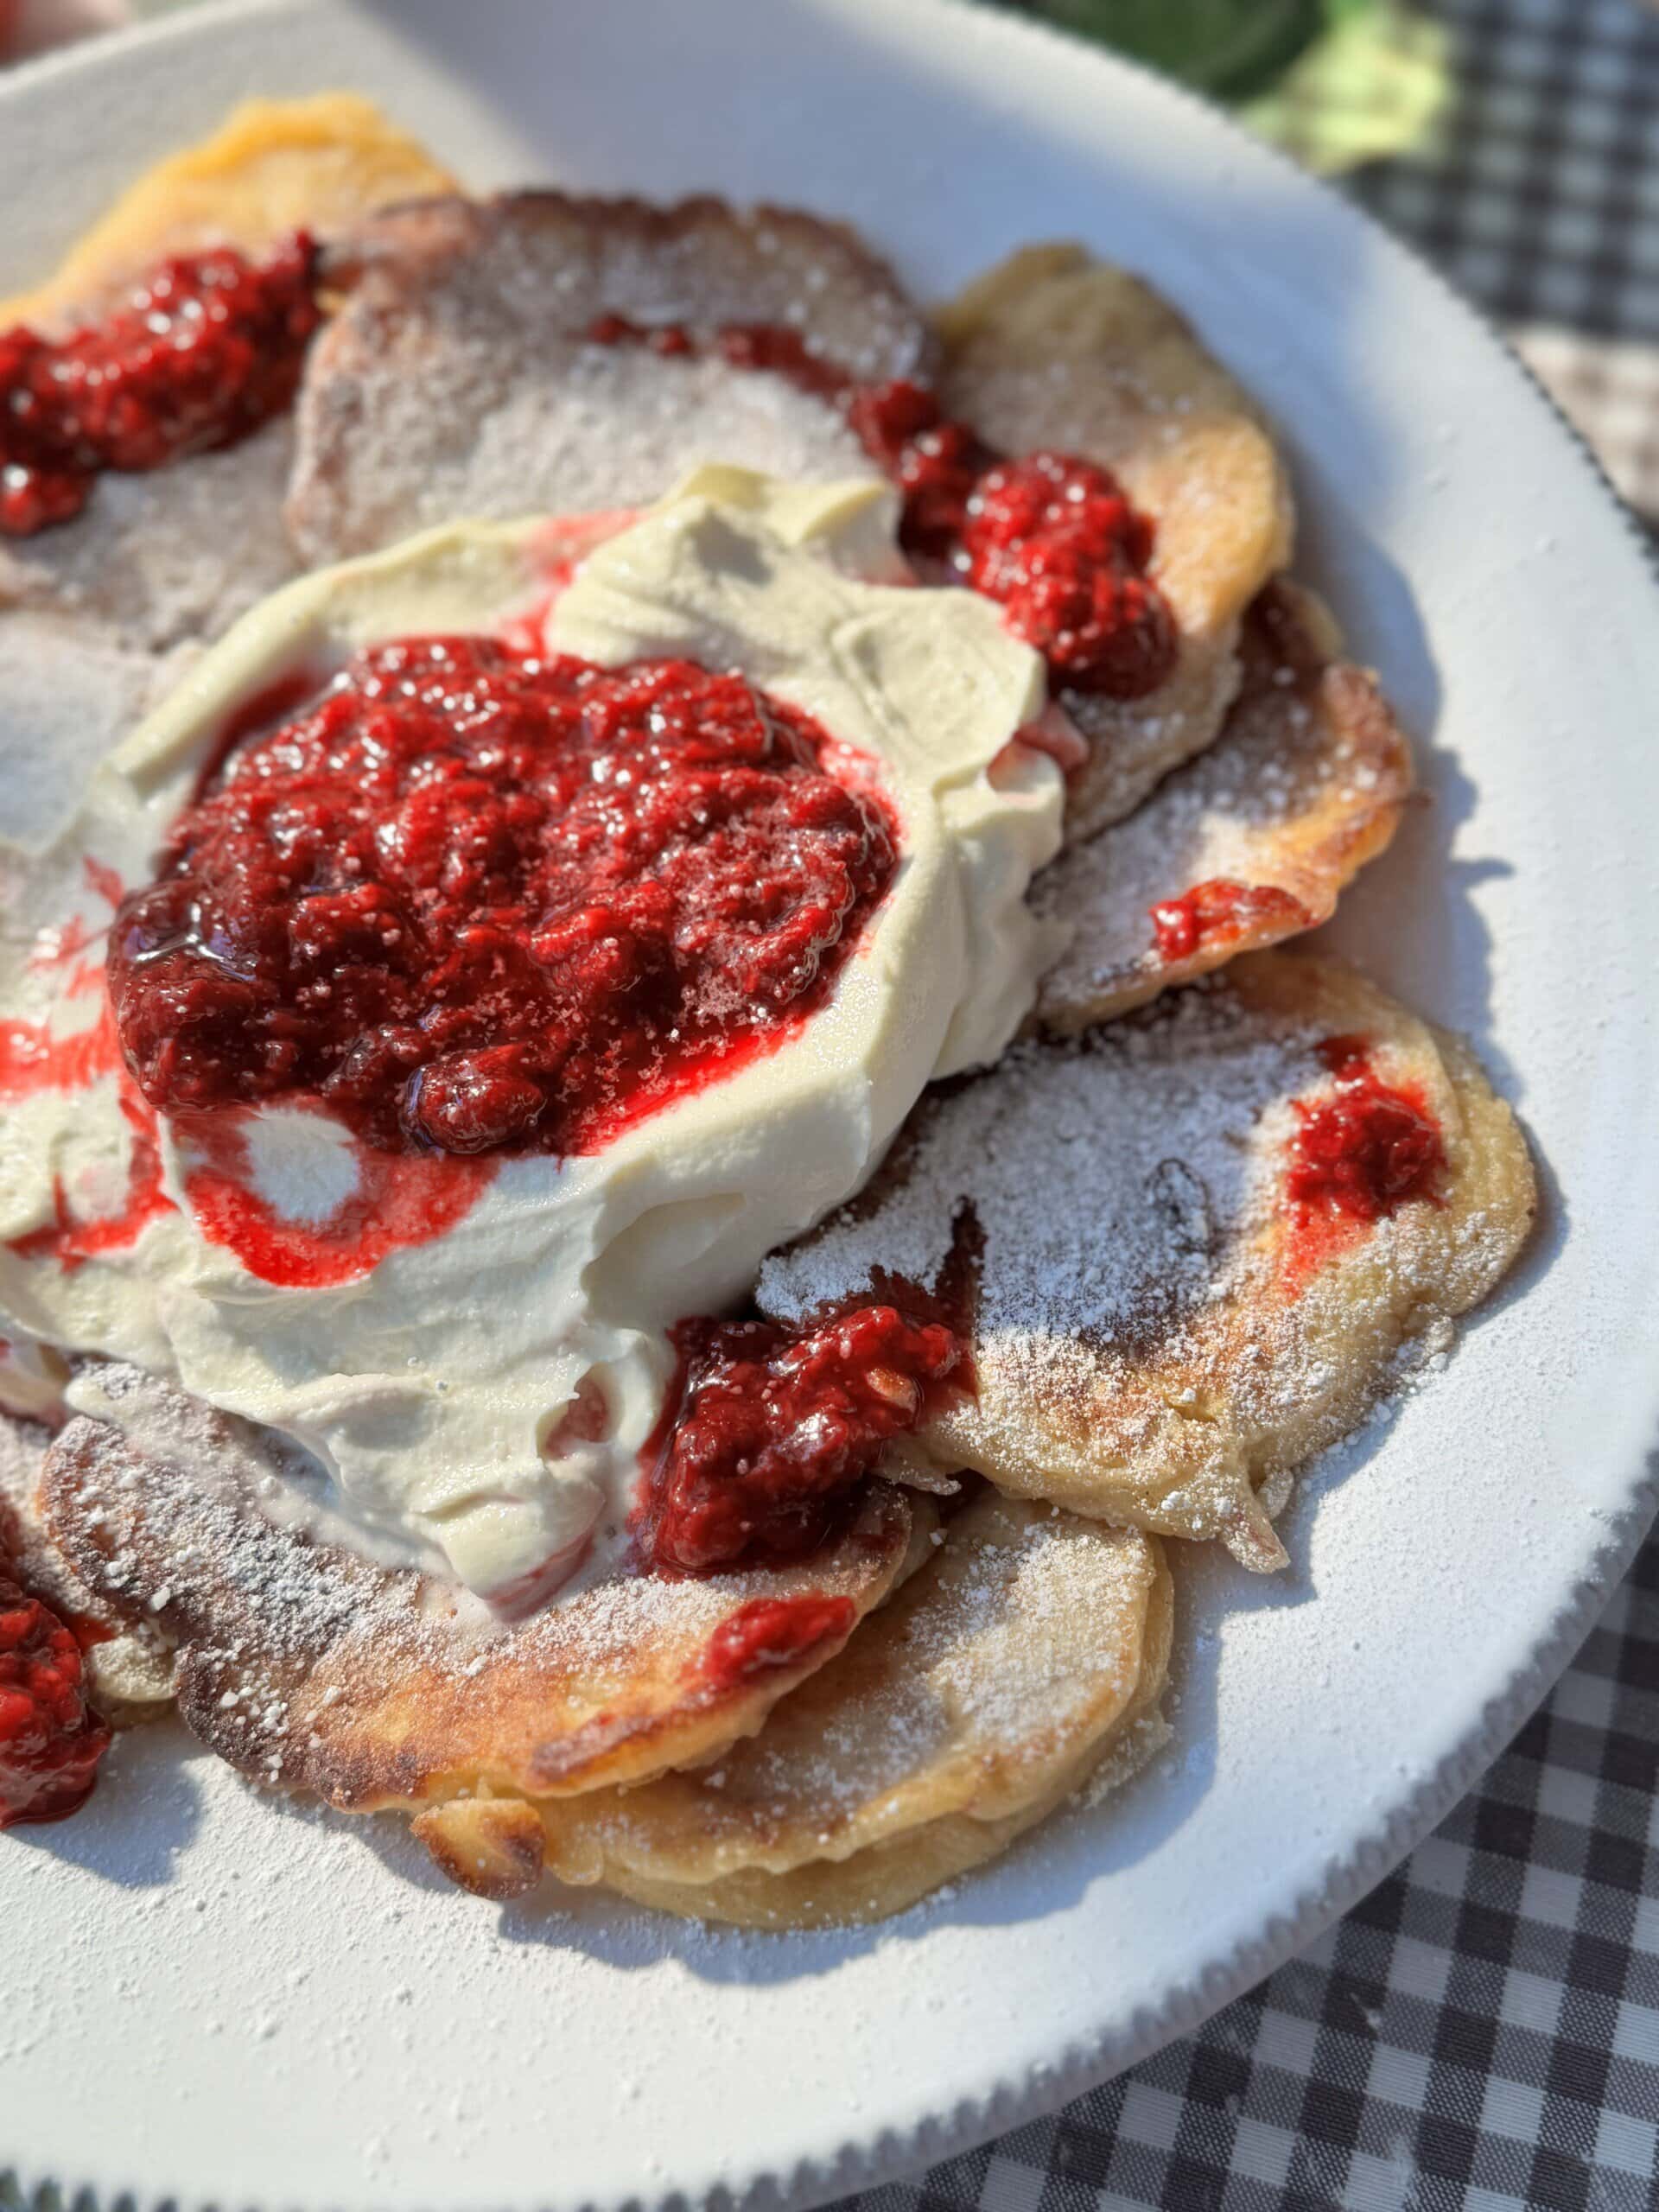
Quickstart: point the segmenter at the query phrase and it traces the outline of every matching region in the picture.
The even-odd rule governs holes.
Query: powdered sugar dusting
[[[992,1820],[1047,1796],[1113,1725],[1132,1697],[1151,1699],[1161,1683],[1162,1649],[1150,1650],[1147,1608],[1155,1568],[1152,1547],[1141,1536],[1102,1529],[1049,1508],[983,1496],[948,1528],[935,1557],[864,1630],[851,1649],[779,1707],[760,1736],[733,1747],[709,1770],[642,1792],[614,1794],[572,1807],[576,1828],[658,1877],[696,1881],[750,1862],[778,1870],[826,1856],[838,1859],[965,1808]]]
[[[535,510],[563,512],[648,504],[702,461],[733,461],[785,480],[804,482],[868,474],[870,464],[836,411],[772,375],[731,368],[717,357],[669,359],[637,349],[549,339],[505,356],[494,339],[444,331],[423,335],[418,370],[401,357],[353,372],[353,404],[361,423],[326,488],[300,475],[296,511],[301,538],[315,560],[385,543],[419,529],[458,518],[505,520]]]
[[[1205,751],[1215,740],[1240,685],[1236,624],[1230,624],[1213,639],[1182,634],[1180,662],[1169,682],[1142,700],[1124,700],[1064,692],[1063,705],[1090,745],[1091,758],[1071,788],[1067,835],[1080,841],[1133,814],[1166,774]]]
[[[1144,1591],[1147,1561],[1144,1545],[1082,1528],[1070,1517],[1040,1510],[1025,1524],[978,1537],[970,1528],[946,1535],[945,1555],[932,1571],[938,1587],[902,1607],[903,1619],[886,1667],[850,1676],[851,1694],[836,1705],[832,1677],[811,1702],[824,1716],[817,1732],[764,1733],[744,1750],[747,1790],[773,1807],[843,1808],[868,1802],[916,1777],[949,1752],[1012,1758],[1027,1752],[1047,1730],[1065,1737],[1107,1697],[1129,1694],[1138,1667],[1138,1643],[1121,1631]]]
[[[124,1628],[83,1579],[76,1574],[53,1540],[41,1516],[38,1492],[42,1461],[51,1440],[48,1428],[0,1414],[0,1567],[10,1553],[24,1586],[64,1616],[119,1631],[92,1645],[86,1656],[88,1679],[100,1705],[119,1720],[130,1708],[155,1706],[171,1695],[171,1662],[166,1643],[153,1623],[142,1622]]]
[[[1050,1384],[1081,1349],[1131,1334],[1150,1319],[1216,1300],[1233,1290],[1250,1232],[1268,1218],[1290,1096],[1321,1080],[1313,1032],[1297,1024],[1262,1025],[1225,992],[1182,993],[1155,1017],[1118,1026],[1071,1047],[1020,1046],[989,1077],[923,1106],[874,1211],[855,1205],[810,1238],[766,1262],[759,1294],[765,1310],[791,1318],[867,1286],[872,1264],[931,1285],[949,1251],[952,1214],[969,1200],[985,1237],[977,1335],[982,1357],[1043,1370]]]
[[[924,324],[889,273],[847,234],[812,219],[766,209],[747,217],[712,201],[667,210],[548,194],[523,194],[485,206],[442,202],[376,219],[340,257],[359,269],[355,290],[309,360],[298,406],[300,451],[289,517],[302,549],[314,562],[378,544],[429,522],[644,504],[700,461],[728,461],[798,481],[868,474],[869,463],[835,410],[771,374],[733,370],[717,357],[667,359],[636,347],[588,344],[584,334],[607,313],[652,325],[679,322],[704,335],[726,322],[779,323],[797,330],[857,378],[912,374],[927,350]]]
[[[282,524],[282,505],[293,452],[293,425],[281,417],[232,446],[147,473],[103,475],[84,514],[38,537],[0,544],[0,607],[41,607],[86,619],[121,648],[160,654],[183,642],[207,643],[293,575],[296,563]]]

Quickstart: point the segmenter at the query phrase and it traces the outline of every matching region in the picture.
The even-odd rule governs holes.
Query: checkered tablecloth
[[[1649,2212],[1659,2195],[1659,1535],[1654,1537],[1550,1700],[1439,1831],[1323,1940],[1188,2038],[1057,2114],[904,2183],[846,2201],[845,2212]],[[1433,150],[1363,171],[1350,188],[1503,325],[1647,525],[1659,534],[1659,8],[1638,0],[1432,0],[1456,39],[1457,98]]]
[[[849,2200],[843,2212],[1649,2212],[1659,2198],[1659,1540],[1656,1535],[1551,1699],[1443,1827],[1321,1942],[1186,2039],[1059,2113],[924,2175]],[[1649,527],[1659,531],[1659,10],[1632,0],[1438,0],[1456,39],[1457,99],[1434,150],[1362,172],[1351,188],[1373,213],[1420,248],[1506,328]]]

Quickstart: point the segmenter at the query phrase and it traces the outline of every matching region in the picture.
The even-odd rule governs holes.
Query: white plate
[[[851,216],[928,292],[942,291],[1016,241],[1071,233],[1151,274],[1275,411],[1296,454],[1306,522],[1303,556],[1417,730],[1432,800],[1345,908],[1340,940],[1412,1002],[1471,1033],[1536,1141],[1548,1194],[1541,1236],[1516,1278],[1437,1377],[1311,1483],[1289,1520],[1290,1572],[1257,1583],[1218,1559],[1184,1560],[1175,1750],[1120,1802],[1065,1819],[945,1901],[875,1932],[791,1940],[711,1935],[580,1898],[570,1913],[493,1909],[441,1887],[392,1825],[332,1823],[264,1802],[166,1738],[122,1744],[87,1814],[0,1847],[0,2171],[185,2206],[601,2207],[723,2193],[800,2204],[892,2175],[1046,2109],[1193,2024],[1314,1935],[1431,1826],[1542,1694],[1629,1556],[1653,1503],[1640,1474],[1653,1427],[1659,1194],[1654,990],[1659,611],[1632,532],[1547,404],[1468,311],[1357,214],[1173,89],[1012,19],[918,0],[639,0],[606,6],[513,0],[346,6],[311,0],[189,16],[22,75],[0,90],[3,276],[22,282],[141,163],[209,127],[234,98],[349,85],[370,91],[480,186],[550,176],[596,188],[769,195]]]

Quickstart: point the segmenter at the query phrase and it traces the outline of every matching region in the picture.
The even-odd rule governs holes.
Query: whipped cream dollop
[[[672,1370],[666,1329],[686,1314],[719,1311],[750,1289],[765,1255],[859,1190],[928,1081],[995,1058],[1022,1020],[1058,944],[1025,905],[1028,880],[1059,846],[1063,782],[1052,758],[1011,739],[1044,710],[1043,666],[977,594],[913,585],[896,550],[894,496],[874,482],[802,488],[711,467],[590,552],[547,606],[548,525],[455,525],[298,581],[251,613],[99,772],[70,833],[46,855],[3,854],[9,917],[0,956],[0,1329],[10,1341],[117,1357],[172,1376],[213,1405],[269,1425],[304,1447],[333,1480],[332,1506],[365,1541],[434,1564],[501,1602],[542,1593],[581,1557],[620,1540],[639,1463]],[[532,620],[548,649],[610,666],[660,655],[739,671],[874,764],[901,834],[900,866],[825,1004],[779,1047],[652,1113],[589,1156],[507,1156],[480,1179],[471,1161],[417,1160],[427,1190],[475,1176],[435,1231],[403,1243],[385,1228],[406,1194],[365,1185],[362,1151],[342,1125],[309,1106],[270,1105],[246,1122],[241,1168],[264,1213],[301,1224],[363,1215],[363,1262],[302,1285],[270,1281],[220,1224],[192,1212],[190,1135],[145,1113],[120,1068],[101,976],[102,937],[118,891],[146,882],[165,833],[238,715],[296,677],[324,682],[357,647],[394,635],[494,630]],[[108,1415],[91,1369],[69,1394]]]

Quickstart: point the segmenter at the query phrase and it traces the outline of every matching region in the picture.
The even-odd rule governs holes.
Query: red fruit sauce
[[[1128,699],[1155,690],[1173,671],[1178,639],[1173,614],[1158,586],[1147,575],[1154,536],[1152,522],[1134,509],[1109,471],[1073,455],[1040,451],[1014,461],[1001,455],[967,425],[946,417],[934,393],[908,379],[863,385],[808,348],[797,333],[774,325],[732,325],[717,331],[711,343],[734,365],[778,374],[841,410],[871,457],[904,494],[900,541],[912,556],[946,564],[970,587],[1000,603],[1009,628],[1043,654],[1058,686]],[[700,344],[683,325],[646,327],[612,314],[597,319],[588,334],[596,343],[641,344],[667,356],[695,353]]]
[[[767,1321],[688,1319],[671,1332],[679,1365],[658,1430],[641,1456],[646,1478],[632,1526],[644,1563],[658,1571],[701,1575],[746,1566],[788,1564],[821,1549],[844,1523],[889,1439],[916,1428],[949,1393],[972,1386],[964,1338],[943,1320],[908,1319],[892,1304],[857,1306],[803,1334]]]
[[[115,1213],[86,1218],[73,1205],[61,1177],[54,1179],[53,1224],[12,1240],[10,1249],[26,1259],[54,1258],[65,1274],[73,1273],[88,1261],[132,1246],[150,1223],[176,1210],[163,1187],[158,1136],[154,1114],[123,1074],[118,1103],[130,1130],[127,1186]]]
[[[1044,451],[992,467],[980,478],[967,504],[956,563],[971,587],[1001,604],[1008,626],[1043,654],[1056,683],[1077,691],[1135,699],[1157,689],[1172,673],[1178,644],[1173,618],[1162,594],[1145,573],[1152,549],[1153,524],[1133,509],[1108,471],[1074,456]]]
[[[0,536],[27,536],[78,514],[100,471],[148,471],[194,453],[234,442],[289,405],[296,388],[306,347],[320,320],[315,289],[315,248],[308,235],[297,233],[257,264],[229,246],[171,259],[149,274],[108,317],[54,342],[21,325],[0,333]]]
[[[1235,944],[1257,924],[1283,925],[1287,931],[1310,927],[1313,918],[1301,901],[1277,886],[1245,886],[1226,879],[1210,879],[1176,898],[1160,902],[1148,910],[1154,926],[1155,950],[1166,965],[1190,958],[1202,947]]]
[[[853,1626],[855,1608],[851,1599],[814,1593],[794,1598],[755,1599],[742,1605],[715,1630],[694,1669],[697,1680],[716,1692],[741,1688],[768,1672],[798,1664],[825,1643],[842,1640]]]
[[[118,1077],[119,1106],[130,1131],[126,1188],[114,1213],[87,1216],[75,1204],[61,1177],[54,1179],[54,1221],[11,1241],[9,1249],[27,1259],[54,1258],[67,1274],[90,1259],[131,1246],[149,1223],[175,1210],[163,1188],[156,1116],[123,1068],[115,1025],[106,1000],[93,1024],[66,1033],[54,1033],[46,1024],[0,1020],[0,1106],[46,1092],[77,1094],[113,1073]],[[91,946],[95,934],[78,918],[57,936],[41,965],[65,963]],[[115,872],[88,857],[84,866],[90,887],[114,909],[124,893]],[[100,966],[77,964],[63,995],[77,996],[85,984],[102,993],[105,982]]]
[[[175,1123],[186,1201],[193,1222],[207,1241],[231,1249],[247,1269],[262,1280],[284,1288],[329,1287],[359,1280],[394,1251],[431,1242],[462,1221],[493,1179],[498,1163],[494,1158],[461,1159],[440,1153],[394,1153],[359,1139],[352,1142],[353,1183],[331,1212],[296,1219],[282,1212],[259,1189],[249,1137],[253,1109],[232,1108],[187,1116]]]
[[[301,712],[239,743],[175,824],[155,883],[124,900],[111,934],[110,988],[125,1059],[147,1101],[178,1116],[274,1100],[321,1106],[383,1150],[473,1155],[507,1151],[588,1152],[671,1097],[776,1047],[821,1004],[897,869],[895,827],[859,762],[810,722],[737,677],[669,660],[606,671],[566,657],[538,659],[486,637],[427,637],[366,648]]]
[[[94,1788],[97,1766],[111,1739],[109,1726],[90,1707],[84,1693],[82,1648],[73,1629],[14,1580],[3,1555],[0,1553],[0,1831],[14,1825],[54,1821],[77,1811]]]
[[[1300,1123],[1291,1141],[1286,1194],[1299,1210],[1369,1224],[1387,1217],[1411,1200],[1445,1203],[1435,1185],[1446,1163],[1440,1128],[1420,1093],[1388,1085],[1374,1071],[1365,1037],[1344,1035],[1325,1040],[1319,1054],[1337,1080],[1335,1094],[1315,1104],[1293,1102]]]

